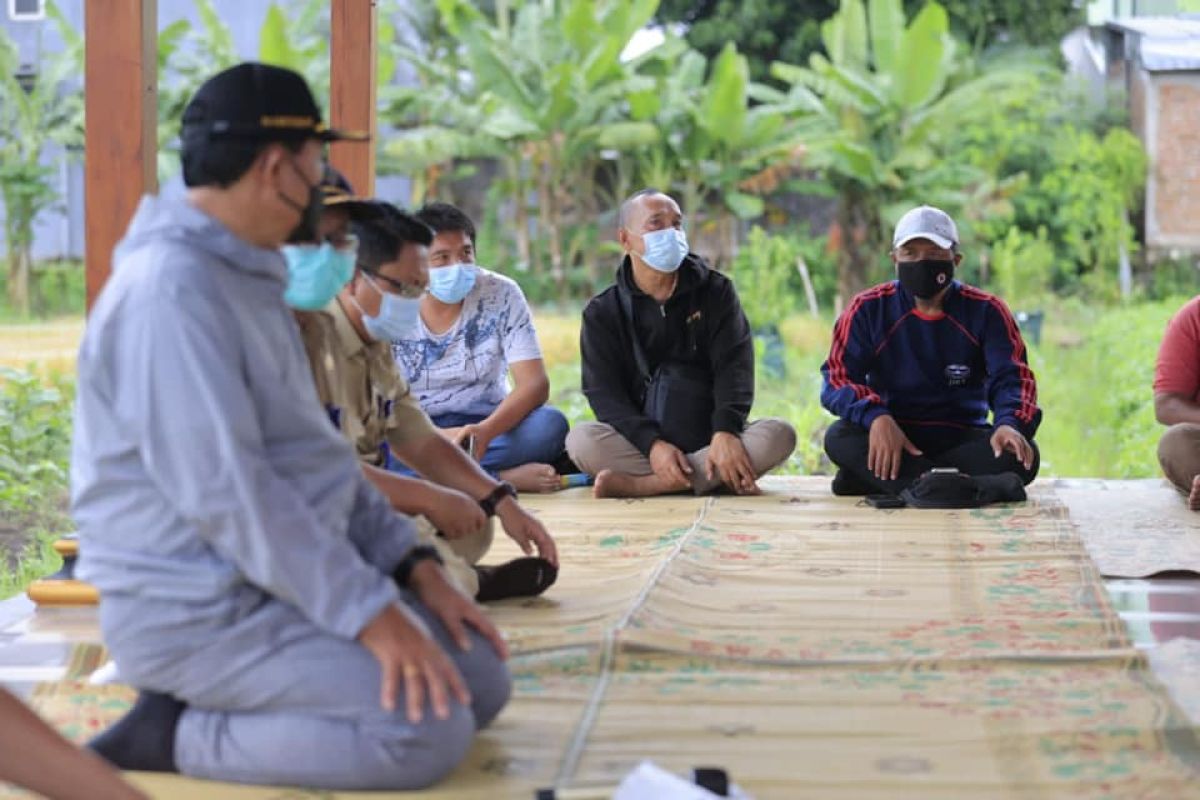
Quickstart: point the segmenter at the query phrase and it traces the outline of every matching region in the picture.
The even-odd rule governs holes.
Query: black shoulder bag
[[[647,358],[637,336],[630,294],[619,286],[617,292],[622,310],[623,321],[631,340],[641,388],[641,403],[644,414],[658,423],[665,439],[688,454],[709,446],[712,436],[712,417],[715,405],[712,374],[708,369],[686,364],[667,361],[650,374]]]

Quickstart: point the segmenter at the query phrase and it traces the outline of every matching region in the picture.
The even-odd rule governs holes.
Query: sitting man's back
[[[476,729],[498,714],[510,691],[506,669],[482,639],[466,654],[441,625],[465,620],[496,637],[415,540],[413,530],[362,476],[357,460],[319,406],[298,334],[283,298],[289,274],[278,248],[286,238],[307,239],[320,208],[321,142],[340,135],[321,126],[317,108],[301,76],[278,68],[247,64],[225,71],[202,85],[183,116],[184,179],[190,190],[144,200],[116,256],[114,274],[97,303],[81,349],[72,472],[73,510],[81,535],[80,574],[99,588],[101,628],[123,678],[142,691],[133,710],[91,746],[122,769],[171,771],[220,780],[343,788],[409,788],[438,781],[463,758]]]

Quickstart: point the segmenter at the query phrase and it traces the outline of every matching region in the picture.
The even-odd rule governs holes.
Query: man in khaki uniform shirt
[[[381,202],[367,208],[345,189],[344,196],[327,188],[321,231],[323,238],[343,238],[352,217],[359,241],[358,272],[325,311],[298,315],[319,396],[333,423],[355,444],[366,475],[400,512],[417,516],[420,537],[437,548],[450,575],[464,591],[482,601],[539,594],[551,585],[557,576],[557,558],[553,542],[541,524],[517,504],[510,488],[484,473],[465,452],[441,435],[415,399],[395,366],[387,342],[372,337],[371,330],[382,337],[398,321],[395,312],[410,303],[413,314],[428,278],[425,248],[432,234],[420,221]],[[476,566],[491,545],[494,531],[489,514],[499,517],[506,532],[528,553],[536,546],[539,558],[524,557],[493,568]],[[387,470],[390,455],[429,477],[430,481],[400,476]]]

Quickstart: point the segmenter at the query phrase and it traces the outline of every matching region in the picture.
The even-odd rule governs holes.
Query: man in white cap
[[[857,294],[836,324],[829,356],[823,367],[822,405],[839,418],[826,433],[825,450],[838,469],[833,482],[834,494],[897,494],[930,469],[952,467],[973,476],[1012,472],[1028,485],[1038,473],[1039,454],[1033,438],[1043,414],[1037,405],[1036,384],[1018,326],[1005,304],[995,296],[955,280],[953,271],[961,262],[956,224],[944,211],[925,205],[906,212],[895,228],[891,256],[898,278]]]

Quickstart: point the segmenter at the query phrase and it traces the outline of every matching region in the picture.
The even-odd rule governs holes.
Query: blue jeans
[[[563,413],[550,406],[543,406],[534,410],[512,430],[493,439],[480,462],[482,468],[493,475],[501,471],[532,463],[553,464],[564,452],[569,425]],[[486,415],[448,413],[432,417],[434,424],[443,429],[479,423],[485,419]],[[415,473],[393,458],[388,466],[398,473],[410,475]]]

